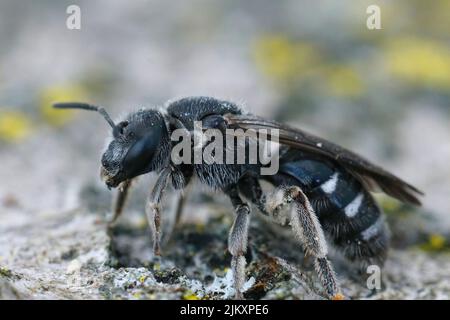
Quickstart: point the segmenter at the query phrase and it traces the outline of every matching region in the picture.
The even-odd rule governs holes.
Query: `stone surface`
[[[144,218],[139,215],[130,214],[130,219],[122,218],[123,222],[108,233],[106,225],[107,217],[80,209],[52,216],[45,215],[35,216],[33,220],[19,226],[7,228],[0,233],[1,264],[0,277],[0,298],[8,299],[229,299],[233,297],[232,276],[229,268],[230,257],[226,249],[227,234],[231,223],[232,214],[225,214],[223,207],[211,207],[216,214],[204,223],[185,222],[176,228],[170,241],[165,244],[162,257],[154,257],[151,252],[150,235]],[[270,227],[258,219],[253,219],[250,234],[250,249],[247,255],[248,266],[245,297],[249,299],[323,299],[324,295],[309,261],[305,260],[299,245],[289,237],[289,233]],[[426,252],[414,245],[404,250],[393,249],[382,273],[382,289],[373,291],[367,289],[365,280],[352,274],[345,265],[337,261],[335,265],[341,281],[344,294],[350,299],[448,299],[450,295],[450,256],[447,252],[437,253]],[[192,206],[186,210],[196,210]]]

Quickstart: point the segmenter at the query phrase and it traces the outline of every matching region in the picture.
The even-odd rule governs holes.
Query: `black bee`
[[[143,109],[129,115],[116,125],[103,108],[81,103],[59,103],[54,106],[61,109],[72,108],[99,111],[113,128],[113,138],[102,157],[101,164],[101,176],[108,187],[119,187],[112,223],[119,217],[133,178],[154,171],[160,175],[147,201],[146,212],[152,233],[155,254],[160,254],[161,220],[159,208],[166,185],[170,182],[175,189],[184,189],[195,176],[203,183],[228,195],[235,210],[235,219],[229,234],[228,247],[231,254],[236,298],[242,298],[242,286],[245,280],[245,254],[247,247],[250,207],[240,196],[247,198],[265,215],[280,224],[289,223],[307,253],[314,258],[314,265],[328,297],[335,300],[343,298],[332,267],[327,257],[327,241],[341,251],[349,261],[364,266],[375,264],[381,266],[385,260],[388,247],[388,234],[382,213],[370,193],[376,187],[393,197],[407,203],[419,205],[418,195],[424,194],[411,185],[360,156],[337,145],[298,129],[245,113],[237,104],[208,97],[190,97],[168,103],[165,109]],[[170,157],[175,142],[171,138],[171,134],[177,129],[185,130],[188,134],[194,132],[194,121],[201,121],[203,128],[217,129],[226,134],[227,129],[279,129],[279,171],[273,175],[260,175],[261,164],[220,164],[190,163],[175,164]],[[268,181],[274,188],[269,192],[264,192],[260,185],[261,180]],[[283,210],[292,206],[294,210]]]

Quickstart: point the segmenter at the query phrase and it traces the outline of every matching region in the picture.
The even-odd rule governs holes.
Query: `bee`
[[[81,109],[99,112],[112,128],[112,139],[101,158],[101,178],[109,188],[119,187],[111,223],[115,222],[122,212],[132,180],[138,176],[154,171],[159,175],[146,203],[145,210],[152,234],[154,255],[160,255],[161,227],[161,205],[164,193],[169,183],[177,190],[182,190],[196,177],[200,182],[228,196],[234,208],[235,216],[228,238],[228,249],[232,257],[231,263],[236,299],[243,299],[242,288],[245,281],[246,254],[251,208],[247,200],[265,216],[282,225],[288,224],[308,255],[314,257],[314,266],[327,297],[331,299],[344,299],[333,268],[328,258],[328,243],[336,248],[350,262],[362,267],[375,264],[381,266],[386,258],[389,242],[387,227],[382,212],[370,193],[377,187],[390,196],[409,204],[420,205],[419,196],[424,194],[413,186],[355,153],[328,141],[298,129],[244,112],[238,104],[209,97],[189,97],[167,103],[165,108],[140,110],[129,114],[122,122],[114,123],[104,108],[78,102],[60,103],[53,105],[59,109]],[[265,129],[276,129],[278,133],[279,155],[279,170],[273,175],[262,175],[259,169],[264,164],[188,163],[175,164],[170,155],[174,145],[170,135],[178,128],[193,135],[195,121],[201,121],[203,127],[216,129],[227,134],[228,129],[256,130]],[[267,181],[273,188],[265,191],[260,184]]]

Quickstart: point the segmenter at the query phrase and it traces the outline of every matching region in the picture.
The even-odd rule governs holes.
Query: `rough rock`
[[[33,220],[19,226],[3,229],[0,235],[0,298],[6,299],[229,299],[233,297],[232,276],[229,266],[231,257],[226,249],[227,234],[232,221],[232,215],[225,213],[224,207],[211,207],[212,217],[204,222],[187,222],[177,226],[169,242],[164,245],[162,258],[153,256],[151,250],[150,235],[144,216],[134,215],[132,219],[125,219],[114,229],[108,230],[106,223],[107,217],[84,208],[52,216],[46,215],[35,216]],[[287,233],[271,227],[257,219],[253,219],[250,232],[246,289],[244,296],[249,299],[324,299],[324,294],[308,259],[304,259],[302,249]],[[335,264],[345,296],[350,299],[448,299],[450,295],[450,256],[448,252],[427,252],[416,246],[409,246],[404,250],[392,249],[382,273],[382,290],[368,290],[365,278],[354,274],[338,259]],[[196,210],[194,206],[186,210]]]

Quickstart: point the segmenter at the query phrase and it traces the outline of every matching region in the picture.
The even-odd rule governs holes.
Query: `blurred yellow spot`
[[[185,300],[200,300],[200,299],[197,295],[192,292],[193,291],[188,290],[183,296],[182,298]]]
[[[342,66],[338,65],[329,68],[328,72],[326,72],[328,84],[330,89],[331,93],[338,96],[349,97],[358,97],[364,92],[364,88],[362,80],[358,73],[351,67],[347,66]]]
[[[434,250],[438,250],[442,249],[445,245],[446,239],[442,235],[436,234],[432,234],[429,238],[429,242],[430,248]]]
[[[21,140],[27,137],[31,131],[31,124],[30,122],[24,113],[15,111],[7,111],[3,112],[0,112],[0,139],[9,142],[13,142]]]
[[[138,221],[137,226],[140,229],[146,229],[148,225],[147,219],[143,218],[142,218]]]
[[[144,283],[147,278],[147,276],[143,275],[140,277],[139,278],[139,282]]]
[[[401,38],[391,41],[386,48],[386,58],[390,69],[393,74],[399,78],[417,85],[424,85],[433,87],[439,89],[446,89],[450,88],[450,48],[438,42],[414,38]]]
[[[384,211],[391,212],[396,212],[401,210],[402,204],[398,201],[391,198],[385,197],[383,194],[382,198],[378,198],[381,204]]]
[[[141,294],[139,293],[134,293],[133,296],[135,299],[140,299],[141,298]]]
[[[155,263],[153,267],[153,270],[158,271],[161,269],[161,265],[159,263]]]
[[[0,276],[10,277],[12,274],[12,273],[8,268],[4,267],[0,267]]]
[[[311,44],[303,42],[295,42],[282,35],[274,35],[272,36],[264,36],[257,40],[254,46],[254,57],[257,68],[261,70],[265,75],[278,81],[288,81],[296,77],[301,77],[305,71],[311,67],[317,60],[317,53],[315,49]]]
[[[56,126],[61,126],[67,123],[72,120],[74,115],[74,111],[70,110],[57,110],[52,107],[52,104],[56,102],[66,102],[79,101],[81,102],[86,101],[86,93],[81,87],[77,86],[53,86],[45,89],[41,92],[40,99],[40,107],[41,113],[45,121],[51,125]]]
[[[195,226],[196,230],[196,232],[201,233],[203,233],[205,229],[205,225],[201,223],[197,223]]]

